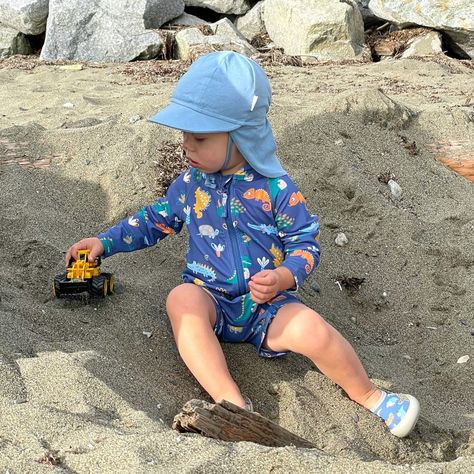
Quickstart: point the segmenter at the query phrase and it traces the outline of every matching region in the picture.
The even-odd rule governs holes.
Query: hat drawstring
[[[233,141],[231,137],[230,133],[228,133],[228,138],[226,151],[226,155],[225,160],[222,166],[220,171],[224,171],[228,165],[230,161],[231,157],[232,147]]]

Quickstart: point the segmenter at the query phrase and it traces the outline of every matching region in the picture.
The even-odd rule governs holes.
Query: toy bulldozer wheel
[[[94,296],[104,297],[108,294],[109,282],[108,278],[103,274],[100,275],[91,279],[91,294]]]
[[[67,271],[55,276],[54,280],[53,291],[54,296],[59,298],[62,297],[61,290],[61,284],[67,281]]]
[[[113,274],[104,272],[100,274],[102,275],[106,278],[108,283],[107,294],[109,295],[114,293],[115,285],[115,280]]]

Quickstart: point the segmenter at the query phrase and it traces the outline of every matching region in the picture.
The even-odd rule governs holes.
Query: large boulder
[[[207,8],[219,13],[228,14],[232,14],[241,15],[246,13],[251,7],[250,1],[246,0],[185,0],[186,6],[190,6],[197,7]]]
[[[261,33],[265,31],[264,21],[263,20],[264,0],[261,0],[250,10],[244,15],[236,19],[235,24],[237,28],[247,40],[251,41],[256,35]]]
[[[209,30],[207,31],[197,28],[190,28],[184,29],[177,33],[175,39],[175,53],[178,59],[183,59],[187,60],[192,59],[200,55],[217,50],[230,50],[238,52],[247,56],[251,56],[257,52],[247,41],[228,18],[224,18],[216,22],[209,25]]]
[[[364,47],[364,26],[361,14],[356,4],[351,5],[333,0],[265,0],[264,21],[267,32],[277,47],[283,48],[285,53],[291,55],[313,56],[319,59],[341,59],[357,57],[362,54]]]
[[[46,22],[48,14],[48,6],[49,0],[0,0],[0,23],[10,27],[25,34],[36,35],[43,33],[46,28]]]
[[[41,53],[41,59],[53,60],[64,59],[103,62],[124,62],[136,59],[149,59],[155,57],[161,52],[162,42],[158,33],[147,29],[152,28],[157,29],[166,22],[182,14],[184,10],[184,0],[118,0],[108,2],[108,8],[100,8],[97,3],[86,0],[50,0],[50,11],[47,23],[45,43]]]
[[[31,54],[32,50],[31,46],[28,40],[24,34],[12,28],[0,24],[0,59],[6,58],[15,54]]]
[[[474,58],[474,0],[459,0],[448,2],[441,2],[437,0],[370,0],[369,7],[371,11],[379,17],[403,27],[414,25],[424,26],[445,32],[459,49],[458,53]]]

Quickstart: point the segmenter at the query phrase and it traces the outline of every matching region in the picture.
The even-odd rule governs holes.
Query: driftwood
[[[310,442],[292,433],[269,420],[256,412],[250,412],[235,405],[225,400],[217,404],[213,404],[200,400],[194,399],[187,402],[184,406],[181,413],[175,416],[172,428],[180,432],[190,432],[225,441],[249,441],[267,446],[278,447],[292,445],[296,447],[315,448]]]

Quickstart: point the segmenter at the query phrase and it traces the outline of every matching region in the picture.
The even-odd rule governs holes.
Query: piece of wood
[[[256,412],[251,412],[237,406],[225,400],[217,404],[212,404],[202,400],[193,399],[187,402],[180,413],[174,417],[172,428],[180,432],[191,432],[201,434],[205,436],[226,441],[249,441],[271,447],[279,447],[291,445],[297,447],[314,448],[313,444],[281,427]]]

